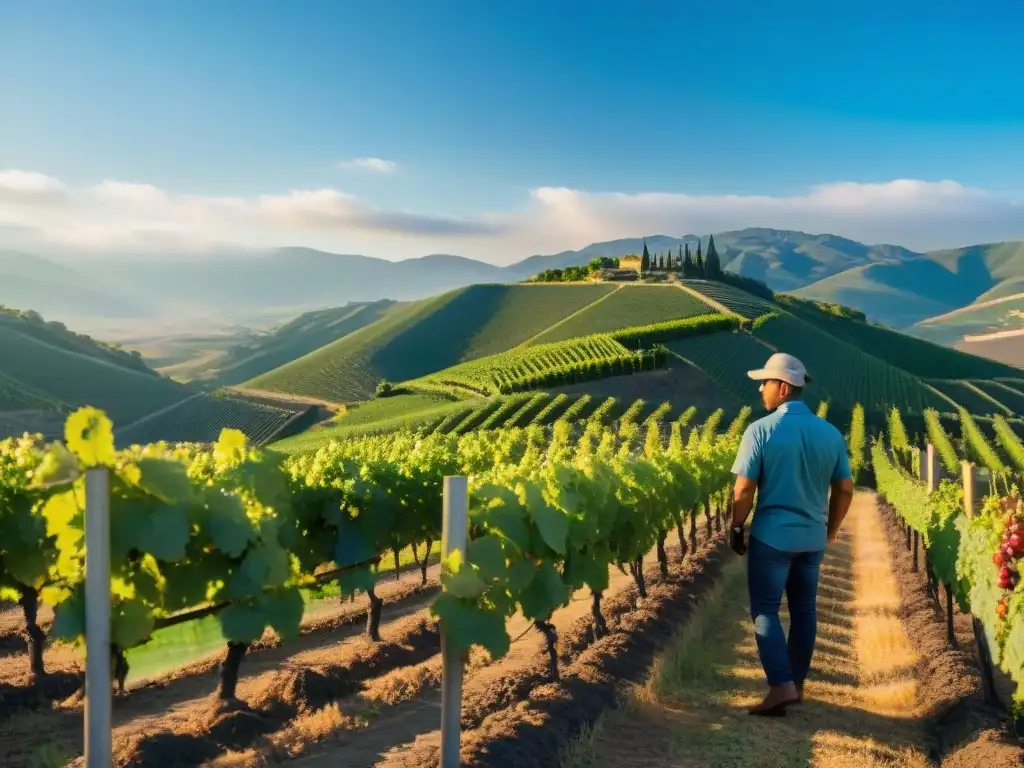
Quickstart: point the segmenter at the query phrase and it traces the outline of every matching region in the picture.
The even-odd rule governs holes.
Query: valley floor
[[[931,694],[936,684],[961,691],[973,684],[964,678],[962,666],[939,664],[908,634],[899,580],[887,541],[890,537],[873,493],[858,493],[840,541],[831,547],[823,567],[819,595],[819,629],[817,649],[804,704],[790,708],[785,718],[750,718],[743,708],[760,701],[766,685],[756,650],[748,609],[745,565],[733,560],[699,613],[654,666],[647,681],[633,688],[622,707],[608,715],[571,748],[562,768],[667,768],[730,767],[787,768],[791,766],[913,768],[938,764],[932,734],[936,705]],[[991,768],[1021,764],[1021,750],[1001,743],[989,732],[981,741],[942,761],[943,766],[985,765]],[[925,671],[949,680],[923,680]]]

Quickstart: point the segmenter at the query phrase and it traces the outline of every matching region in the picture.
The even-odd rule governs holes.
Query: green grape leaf
[[[592,553],[574,555],[573,562],[579,577],[592,591],[603,592],[609,588],[609,576],[608,557]]]
[[[167,562],[173,562],[184,559],[191,532],[188,508],[183,504],[177,503],[158,507],[150,513],[147,527],[140,538],[141,549],[152,554],[155,558]]]
[[[470,599],[478,597],[486,590],[487,586],[480,576],[477,569],[473,565],[462,562],[456,570],[448,570],[442,573],[442,583],[445,590],[456,597]]]
[[[22,539],[19,546],[4,546],[2,558],[2,566],[12,578],[20,584],[39,589],[47,575],[51,559],[43,548],[41,542],[34,544],[24,544]],[[6,540],[0,538],[4,545],[19,540]]]
[[[79,409],[69,416],[65,425],[65,439],[68,449],[87,467],[112,466],[116,458],[112,423],[101,410],[90,407],[85,407]]]
[[[287,553],[278,547],[260,543],[250,549],[228,580],[226,595],[229,599],[259,595],[267,588],[283,586],[290,574],[290,561]]]
[[[521,551],[528,550],[530,543],[530,535],[526,520],[526,511],[519,505],[508,505],[501,503],[485,508],[479,509],[471,517],[486,526],[489,530],[496,531],[510,541]]]
[[[187,507],[183,505],[165,505],[151,498],[127,498],[115,496],[111,500],[110,516],[111,538],[111,557],[114,562],[125,557],[133,549],[152,554],[156,559],[171,562],[184,558],[191,530]]]
[[[36,488],[65,484],[74,480],[81,474],[77,458],[72,454],[60,443],[53,443],[47,449],[38,468],[34,471],[32,486]]]
[[[530,505],[530,514],[544,541],[553,551],[561,555],[565,555],[569,528],[569,520],[561,511],[542,502]]]
[[[152,611],[140,600],[134,599],[121,602],[111,606],[111,642],[124,650],[136,647],[148,640],[152,633],[154,625]]]
[[[65,600],[54,607],[54,617],[49,634],[51,638],[74,642],[85,636],[85,603],[83,585],[72,592]]]
[[[145,457],[136,461],[139,472],[138,486],[148,494],[154,496],[162,501],[175,504],[185,502],[191,498],[192,487],[187,474],[187,467],[183,462],[171,459]]]
[[[352,594],[359,591],[367,591],[376,584],[376,578],[370,567],[363,567],[342,573],[337,580],[342,594]]]
[[[218,616],[223,634],[226,640],[230,642],[250,644],[261,638],[266,627],[265,615],[256,607],[246,602],[235,602],[227,606]]]
[[[480,575],[484,580],[489,582],[496,579],[501,580],[506,579],[508,575],[508,567],[501,540],[495,535],[486,535],[470,542],[467,549],[468,560],[479,568]]]
[[[338,567],[344,567],[368,561],[377,554],[371,542],[357,523],[347,516],[343,516],[338,526],[338,536],[334,553],[334,561]]]
[[[510,638],[505,627],[505,616],[495,611],[488,611],[472,603],[461,600],[450,594],[442,593],[431,607],[431,613],[441,621],[441,629],[447,642],[452,644],[458,652],[467,650],[474,645],[480,645],[488,651],[494,660],[506,655],[510,646]]]
[[[152,555],[146,555],[136,566],[129,578],[135,595],[141,600],[151,605],[156,605],[162,601],[162,592],[159,580],[161,576],[158,565]]]
[[[266,616],[267,622],[283,640],[290,640],[298,635],[304,609],[304,605],[301,593],[297,588],[292,587],[275,591],[261,599],[261,606]]]
[[[240,461],[244,458],[248,443],[246,435],[239,430],[230,428],[223,428],[217,442],[214,446],[214,454],[217,459],[226,463],[231,464]]]
[[[206,601],[210,583],[221,574],[222,570],[208,567],[206,561],[192,562],[187,561],[164,565],[163,572],[167,582],[164,591],[164,604],[169,611],[177,611]]]
[[[527,588],[532,582],[537,572],[537,566],[533,562],[527,561],[513,561],[508,568],[508,588],[513,593],[517,593]]]
[[[246,549],[250,541],[255,538],[256,532],[252,523],[246,513],[242,500],[236,495],[215,490],[207,496],[208,512],[205,519],[205,528],[212,542],[218,549],[231,557],[239,557]]]
[[[46,521],[48,534],[60,537],[73,533],[78,536],[83,535],[84,527],[84,515],[73,490],[69,490],[49,497],[43,507],[42,514]]]
[[[530,620],[542,619],[546,620],[555,609],[567,603],[570,595],[568,586],[564,582],[551,562],[544,561],[539,567],[537,573],[531,583],[521,594],[520,603],[524,617]]]

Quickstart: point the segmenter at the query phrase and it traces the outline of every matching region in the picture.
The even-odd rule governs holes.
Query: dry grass
[[[654,667],[647,683],[634,689],[622,709],[607,716],[599,726],[565,751],[564,768],[627,768],[645,766],[664,768],[786,768],[811,765],[820,768],[921,768],[929,764],[921,748],[925,737],[914,674],[917,657],[899,621],[899,594],[873,495],[858,493],[846,527],[849,532],[830,549],[823,567],[819,595],[819,633],[813,668],[805,690],[807,700],[780,719],[750,718],[742,708],[759,701],[766,689],[749,618],[744,564],[738,561],[727,569],[720,584]]]

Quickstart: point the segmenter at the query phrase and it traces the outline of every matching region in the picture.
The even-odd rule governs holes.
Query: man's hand
[[[742,556],[747,552],[748,548],[745,541],[744,530],[742,526],[732,526],[730,533],[730,545],[733,551],[738,555]]]

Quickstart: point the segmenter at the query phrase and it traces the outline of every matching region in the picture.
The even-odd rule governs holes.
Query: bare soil
[[[437,729],[440,675],[439,636],[426,610],[437,588],[419,589],[417,570],[395,582],[382,577],[377,593],[393,604],[385,607],[381,643],[370,642],[356,623],[365,616],[365,597],[357,605],[341,604],[339,609],[307,626],[300,640],[275,648],[272,637],[247,655],[241,669],[237,703],[216,700],[217,670],[222,654],[205,659],[160,679],[142,683],[114,704],[115,765],[124,766],[256,765],[299,757],[315,761],[318,753],[345,744],[346,765],[371,765],[382,752]],[[466,729],[476,728],[490,713],[513,704],[548,679],[543,639],[519,616],[510,622],[510,632],[517,641],[508,656],[491,664],[484,653],[473,654],[466,683],[463,712]],[[46,765],[63,764],[81,752],[83,710],[79,694],[45,709],[23,710],[0,728],[0,753],[5,755],[3,766],[37,766],[46,754]],[[583,595],[554,617],[564,664],[569,662],[592,641],[589,595]],[[630,591],[632,579],[613,570],[612,587],[605,596],[605,614],[612,626],[634,602],[619,595]],[[648,572],[652,590],[658,590],[657,564],[652,552]],[[23,656],[13,655],[0,661],[26,666]],[[706,559],[707,544],[687,568]],[[669,552],[678,561],[678,549]]]
[[[64,754],[73,755],[81,750],[81,690],[83,666],[79,651],[67,645],[52,642],[43,654],[50,677],[43,686],[32,680],[25,652],[0,657],[0,752],[5,755],[4,766],[32,765],[33,756],[47,745],[58,744]],[[224,654],[216,653],[164,675],[132,684],[126,697],[114,697],[115,736],[124,730],[132,731],[137,720],[147,724],[153,716],[167,716],[172,723],[188,717],[195,704],[212,698],[218,684],[219,667]],[[301,637],[282,647],[270,631],[248,651],[240,669],[239,694],[249,691],[249,681],[285,665],[290,657],[315,658],[319,650],[336,648],[339,642],[349,641],[362,646],[368,601],[364,594],[352,601],[340,599],[334,606],[304,620]],[[403,664],[422,657],[426,636],[439,648],[435,631],[418,623],[401,623],[408,617],[421,613],[438,591],[439,566],[429,567],[427,587],[422,587],[419,568],[405,568],[398,574],[380,574],[376,592],[385,602],[383,614],[397,647],[391,651]],[[343,687],[357,685],[360,676],[372,676],[373,658],[342,677],[335,677],[333,684]]]

